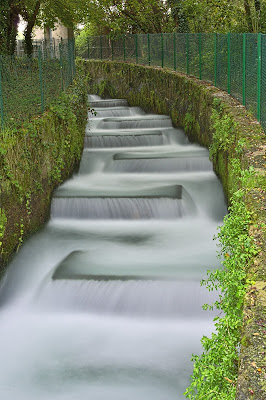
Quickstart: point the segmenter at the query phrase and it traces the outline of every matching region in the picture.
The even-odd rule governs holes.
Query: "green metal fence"
[[[89,37],[86,48],[81,51],[80,56],[90,59],[104,59],[136,63],[173,69],[196,77],[209,82],[226,91],[241,103],[257,117],[264,129],[266,129],[266,34],[245,34],[231,33],[225,34],[209,33],[185,34],[174,33],[162,34],[149,34],[127,35],[114,39],[103,36]]]
[[[33,55],[30,58],[25,55],[22,44],[18,42],[15,56],[0,55],[0,107],[1,127],[8,126],[18,126],[44,111],[54,98],[71,84],[75,73],[74,40],[51,40],[47,41],[34,41]]]

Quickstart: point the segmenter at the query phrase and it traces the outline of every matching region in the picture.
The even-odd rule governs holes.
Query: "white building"
[[[34,37],[34,40],[49,40],[53,39],[57,40],[66,39],[73,39],[74,37],[73,29],[72,28],[68,28],[59,23],[57,23],[54,29],[49,28],[47,27],[43,29],[41,28],[35,28],[33,33]]]

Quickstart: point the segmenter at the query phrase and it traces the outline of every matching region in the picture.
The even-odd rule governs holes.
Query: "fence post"
[[[2,129],[4,126],[4,111],[3,98],[2,81],[2,57],[0,54],[0,107],[1,119],[1,123]]]
[[[72,54],[72,48],[70,40],[69,39],[67,43],[68,49],[68,64],[69,80],[69,85],[73,84],[72,83],[73,78],[72,61],[73,63]]]
[[[214,86],[217,86],[217,35],[218,34],[214,33],[214,51],[215,55],[214,72]]]
[[[72,54],[72,67],[73,65],[72,74],[73,78],[75,78],[76,72],[75,56],[75,39],[73,39],[71,40]]]
[[[176,34],[174,31],[174,68],[175,72],[177,68],[176,61]]]
[[[123,36],[123,59],[125,63],[126,59],[126,46],[125,42],[126,38],[124,34]]]
[[[136,55],[136,64],[138,64],[138,34],[135,34],[135,41]]]
[[[150,35],[148,32],[148,65],[150,66],[151,62],[151,58],[150,55],[151,57],[150,50]]]
[[[64,81],[63,68],[63,64],[62,49],[62,43],[63,42],[59,43],[59,49],[60,61],[60,65],[61,81],[61,87],[63,91],[64,89]]]
[[[40,83],[41,101],[41,111],[43,114],[44,110],[44,97],[43,82],[42,59],[42,55],[40,47],[39,49],[38,55],[39,71],[39,79]]]
[[[242,102],[245,107],[246,103],[246,33],[243,33],[243,70],[242,87]]]
[[[103,59],[103,49],[102,46],[103,48],[102,43],[102,36],[100,36],[100,57],[102,61]]]
[[[163,33],[161,33],[161,59],[162,57],[161,63],[161,67],[164,68],[164,46]]]
[[[261,33],[258,33],[258,37],[257,42],[258,40],[257,48],[258,52],[257,57],[257,119],[260,123],[261,117],[261,76],[262,68],[261,61],[262,45],[261,47],[262,42],[262,38]]]
[[[228,59],[228,85],[227,83],[228,90],[228,94],[232,93],[231,92],[231,37],[230,33],[228,33],[227,37],[227,41]]]
[[[111,48],[112,62],[114,59],[114,39],[111,39]]]
[[[187,32],[186,35],[186,44],[187,60],[187,75],[189,75],[189,37]]]
[[[202,37],[200,32],[199,35],[199,79],[202,80]]]

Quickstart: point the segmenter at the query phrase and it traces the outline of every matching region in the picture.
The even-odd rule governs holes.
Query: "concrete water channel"
[[[183,393],[188,385],[193,366],[190,360],[192,353],[200,354],[200,338],[213,330],[213,314],[202,310],[202,304],[214,301],[216,296],[200,286],[200,280],[206,277],[206,270],[219,266],[213,237],[226,212],[226,206],[221,185],[213,171],[207,150],[196,144],[189,143],[182,130],[173,128],[169,116],[145,114],[140,108],[128,107],[126,100],[104,100],[92,94],[88,101],[97,114],[90,117],[86,131],[85,145],[79,172],[57,189],[53,198],[50,221],[41,231],[24,244],[10,266],[1,287],[0,396],[2,400],[107,400],[178,400],[184,398]]]

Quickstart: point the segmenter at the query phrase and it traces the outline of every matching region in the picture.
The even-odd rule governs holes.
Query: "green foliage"
[[[7,219],[5,212],[3,208],[0,208],[0,254],[2,251],[2,246],[3,242],[2,242],[5,231]],[[0,195],[1,197],[1,193],[0,191]]]
[[[219,33],[236,32],[266,32],[266,21],[265,17],[266,11],[266,4],[265,0],[258,1],[250,0],[236,0],[232,3],[227,0],[181,0],[181,7],[191,32],[215,32]]]
[[[127,0],[126,2],[121,0],[103,0],[99,2],[95,0],[91,0],[87,5],[87,11],[82,15],[88,14],[85,18],[86,24],[86,29],[89,29],[91,35],[107,35],[116,36],[121,34],[175,32],[189,32],[193,33],[202,32],[215,32],[219,33],[236,32],[266,32],[266,0],[236,0],[232,2],[225,0],[168,0],[164,1],[160,0]]]
[[[227,113],[223,113],[223,110],[221,106],[219,106],[218,111],[213,107],[211,118],[212,125],[214,130],[213,136],[212,143],[210,147],[210,158],[212,159],[215,154],[220,150],[229,151],[234,144],[236,140],[237,124],[233,118],[229,115]],[[216,103],[214,100],[214,106]]]
[[[19,20],[21,15],[26,23],[26,27],[24,32],[25,44],[25,49],[28,55],[31,56],[33,51],[33,46],[32,42],[33,34],[33,29],[35,26],[48,27],[53,28],[58,21],[62,22],[65,26],[73,28],[74,24],[81,23],[90,11],[90,2],[85,2],[82,0],[59,0],[55,1],[51,0],[1,0],[0,11],[0,50],[4,50],[11,55],[15,52],[15,41],[17,33]]]
[[[193,355],[194,369],[190,387],[185,392],[186,398],[198,400],[202,399],[231,400],[235,398],[238,367],[239,349],[241,338],[241,330],[243,315],[243,306],[245,293],[251,282],[247,277],[248,268],[252,260],[259,250],[249,232],[252,215],[248,210],[243,200],[245,189],[240,189],[234,193],[229,210],[229,214],[225,217],[223,226],[219,227],[219,233],[215,239],[219,239],[219,258],[221,262],[221,267],[214,271],[208,271],[208,279],[202,281],[202,285],[206,286],[209,291],[219,290],[219,300],[211,305],[204,305],[205,309],[217,309],[219,313],[214,320],[216,330],[209,339],[205,335],[202,339],[203,355]],[[254,169],[242,171],[241,184],[245,187],[251,183]]]
[[[11,128],[7,127],[0,131],[0,162],[1,196],[0,231],[0,239],[2,250],[0,254],[0,264],[3,265],[14,250],[20,246],[25,236],[30,230],[34,229],[44,222],[52,192],[55,186],[62,182],[74,168],[80,158],[83,145],[83,136],[87,115],[87,90],[85,78],[78,75],[72,86],[52,102],[50,109],[43,116],[24,123],[22,127]]]
[[[0,66],[2,74],[2,78],[1,82],[4,117],[5,125],[11,128],[21,127],[22,123],[28,123],[34,117],[41,113],[41,86],[43,90],[43,96],[45,109],[47,109],[55,97],[59,95],[63,88],[67,88],[71,82],[72,78],[72,71],[68,65],[69,58],[73,56],[72,49],[72,42],[65,41],[60,44],[62,52],[61,61],[56,58],[46,58],[47,54],[47,48],[43,48],[41,65],[40,66],[37,59],[31,59],[27,57],[13,57],[6,55],[0,57]],[[42,80],[40,83],[40,71],[42,74]]]
[[[102,80],[97,86],[97,94],[98,92],[100,96],[104,98],[113,97],[117,97],[115,96],[116,92],[115,89],[111,83],[111,82],[106,80]]]
[[[19,20],[19,18],[15,10],[16,6],[17,0],[1,0],[0,9],[0,53],[4,54],[9,53],[13,54],[16,44],[16,38]]]
[[[87,58],[88,50],[88,36],[93,34],[88,26],[86,26],[80,31],[78,31],[76,37],[75,41],[75,45],[76,55],[82,57]]]
[[[186,131],[192,128],[194,120],[193,115],[189,112],[188,111],[185,115],[185,129]]]
[[[111,34],[111,36],[115,36],[127,33],[150,33],[171,32],[177,28],[178,20],[175,16],[176,9],[173,5],[174,1],[150,0],[144,0],[140,2],[137,0],[120,1],[108,0],[102,0],[100,3],[94,0],[90,2],[91,11],[88,15],[87,22],[92,35],[102,35]]]

